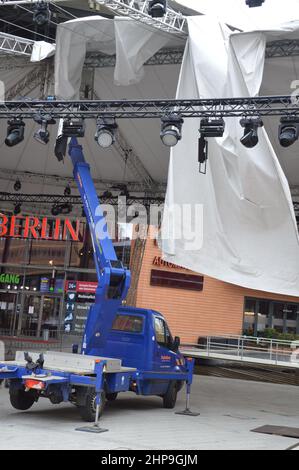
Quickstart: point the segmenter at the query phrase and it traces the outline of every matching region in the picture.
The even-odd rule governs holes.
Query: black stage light
[[[115,143],[115,135],[117,127],[118,127],[115,118],[105,118],[99,117],[97,120],[97,128],[95,136],[95,140],[101,148],[108,148]]]
[[[71,137],[84,137],[85,131],[85,123],[83,118],[74,118],[70,119],[65,119],[63,122],[62,133],[64,136]]]
[[[71,190],[70,185],[67,185],[64,190],[64,196],[70,196],[71,194]]]
[[[21,213],[21,205],[22,204],[18,203],[16,204],[15,204],[13,213],[15,214],[13,215],[17,215]]]
[[[259,7],[263,5],[261,4],[263,4],[265,0],[246,0],[246,6],[247,4],[250,8],[255,7]]]
[[[240,120],[240,124],[244,129],[244,134],[240,141],[246,148],[251,148],[255,147],[258,143],[258,128],[263,126],[263,121],[259,118],[251,118],[247,117]]]
[[[225,129],[225,123],[223,119],[223,118],[212,119],[206,118],[202,118],[204,119],[201,119],[200,127],[199,131],[202,137],[206,138],[211,137],[222,137]]]
[[[50,135],[48,130],[47,129],[47,124],[48,123],[44,122],[41,124],[41,128],[36,131],[33,136],[35,140],[45,145],[49,142],[49,139]]]
[[[280,145],[283,147],[288,147],[293,144],[297,139],[298,141],[299,133],[299,117],[295,116],[285,116],[280,119],[280,123],[278,134]]]
[[[14,184],[14,190],[16,191],[20,191],[22,186],[20,181],[21,180],[17,179]]]
[[[67,149],[67,145],[68,137],[63,135],[59,135],[56,140],[54,151],[56,157],[58,161],[63,161],[64,158],[66,154]]]
[[[51,115],[46,115],[42,116],[39,114],[35,114],[33,117],[34,121],[38,123],[42,127],[35,132],[34,133],[34,137],[38,142],[43,144],[45,145],[49,142],[50,134],[47,128],[49,124],[56,124],[55,118],[54,120]]]
[[[62,215],[67,215],[72,212],[72,207],[71,203],[57,203],[52,206],[51,212],[53,216]]]
[[[184,120],[180,115],[176,114],[172,114],[162,117],[161,122],[161,128],[160,137],[162,141],[165,146],[171,147],[175,146],[182,137],[182,127]]]
[[[8,121],[7,136],[5,140],[5,144],[10,147],[17,145],[19,143],[24,140],[24,133],[25,123],[19,118],[14,118]]]
[[[166,14],[167,6],[167,0],[150,0],[149,2],[148,9],[148,13],[151,17],[156,18],[162,18]]]
[[[49,22],[50,20],[51,14],[48,3],[43,1],[39,1],[36,5],[33,12],[33,22],[38,26],[43,26]]]

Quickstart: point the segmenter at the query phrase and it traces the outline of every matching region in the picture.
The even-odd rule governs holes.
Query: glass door
[[[61,297],[57,296],[51,296],[43,295],[42,297],[41,314],[39,319],[38,332],[38,336],[43,336],[46,340],[49,337],[53,338],[57,338],[59,327],[60,308],[61,302]]]
[[[42,299],[40,295],[25,295],[24,300],[22,317],[21,324],[21,335],[28,336],[37,336],[38,326],[41,311],[41,307]]]

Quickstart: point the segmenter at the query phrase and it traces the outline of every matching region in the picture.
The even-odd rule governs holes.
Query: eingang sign
[[[20,282],[20,275],[17,274],[3,273],[1,274],[0,275],[0,283],[11,284],[13,284],[18,285]]]
[[[54,219],[49,219],[45,217],[40,218],[35,216],[7,216],[0,213],[0,237],[23,238],[27,239],[28,238],[48,240],[65,240],[69,239],[73,241],[80,241],[80,220],[72,221],[68,218],[62,219],[58,218]]]

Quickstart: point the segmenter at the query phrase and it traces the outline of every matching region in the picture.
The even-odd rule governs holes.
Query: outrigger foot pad
[[[74,429],[77,431],[87,432],[94,433],[101,433],[106,432],[109,430],[107,429],[101,428],[98,426],[95,425],[91,426],[86,426]]]
[[[179,412],[175,412],[175,414],[181,415],[192,416],[198,416],[201,414],[197,412],[193,412],[189,409],[185,409],[185,410]]]

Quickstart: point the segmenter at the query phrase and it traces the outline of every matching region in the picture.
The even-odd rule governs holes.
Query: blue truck
[[[68,401],[74,404],[85,421],[94,422],[94,429],[100,429],[98,424],[106,402],[115,400],[120,392],[130,391],[138,395],[159,396],[165,408],[174,408],[179,390],[186,384],[187,398],[185,414],[193,415],[189,408],[190,391],[192,382],[194,361],[183,356],[179,351],[180,341],[178,337],[173,338],[166,321],[161,313],[148,309],[143,309],[124,306],[131,279],[130,273],[117,258],[107,227],[104,215],[91,177],[89,165],[85,161],[82,148],[78,143],[76,136],[70,136],[69,153],[73,166],[74,175],[83,204],[90,230],[98,282],[94,304],[91,306],[86,323],[80,353],[62,353],[50,351],[43,354],[26,351],[18,351],[14,361],[0,362],[0,379],[8,379],[10,402],[15,409],[26,411],[41,398],[47,398],[54,404]]]

